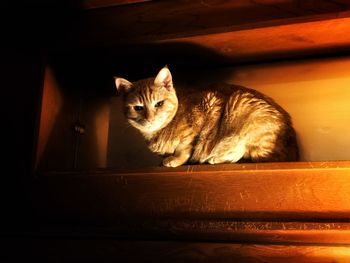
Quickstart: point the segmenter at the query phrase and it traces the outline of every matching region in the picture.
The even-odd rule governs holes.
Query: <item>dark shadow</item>
[[[62,0],[63,1],[51,0],[36,0],[32,1],[21,0],[17,1],[6,1],[2,6],[1,15],[2,13],[2,45],[14,48],[27,48],[32,47],[40,49],[43,51],[44,49],[56,46],[60,46],[62,40],[67,38],[73,22],[76,18],[80,11],[81,0],[76,1]]]

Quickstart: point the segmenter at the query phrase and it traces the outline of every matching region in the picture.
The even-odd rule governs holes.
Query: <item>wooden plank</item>
[[[79,98],[69,87],[61,85],[62,79],[56,75],[52,67],[45,65],[43,80],[43,84],[42,97],[38,127],[38,139],[36,147],[36,156],[34,169],[47,169],[47,167],[65,167],[65,169],[70,169],[74,167],[76,140],[76,135],[74,131],[74,125],[79,118]],[[65,138],[64,141],[57,138]]]
[[[60,112],[63,105],[63,96],[61,93],[51,68],[47,67],[46,66],[44,74],[42,97],[39,122],[38,141],[35,164],[35,169],[37,169],[40,163],[44,157],[44,153],[46,150],[49,138],[53,130],[55,123],[57,117]]]
[[[97,176],[134,175],[161,175],[165,174],[170,175],[192,175],[195,173],[222,173],[231,174],[236,172],[240,173],[251,172],[262,172],[267,173],[270,171],[284,171],[288,170],[297,172],[298,171],[323,171],[330,170],[332,171],[341,169],[346,170],[350,169],[350,161],[320,161],[316,162],[283,162],[261,163],[247,163],[225,164],[209,165],[205,164],[197,165],[183,165],[175,168],[171,168],[160,166],[152,167],[148,167],[140,169],[115,169],[111,168],[90,170],[76,170],[42,171],[40,175],[49,176]]]
[[[124,5],[107,8],[91,10],[82,15],[77,27],[75,34],[79,43],[105,46],[121,43],[161,40],[167,39],[234,31],[238,31],[244,29],[262,27],[322,20],[347,16],[350,9],[350,2],[346,0],[334,2],[329,0],[315,1],[272,0],[252,1],[247,0],[233,1],[194,1],[178,0],[176,1],[154,1],[133,5]]]
[[[233,221],[228,219],[224,220],[184,220],[154,220],[150,221],[144,220],[142,223],[132,222],[122,224],[117,227],[113,227],[106,229],[102,232],[92,231],[92,233],[106,234],[110,237],[129,238],[147,239],[151,238],[156,239],[163,239],[187,241],[192,240],[197,240],[215,242],[239,242],[281,244],[328,244],[339,245],[350,244],[350,223],[316,222],[291,222],[259,221]]]
[[[81,238],[119,238],[180,240],[184,241],[197,240],[215,242],[248,242],[278,244],[336,244],[341,245],[350,244],[350,191],[350,161],[344,162],[315,162],[213,165],[182,166],[174,169],[159,167],[145,170],[125,171],[99,170],[95,171],[53,172],[38,177],[32,189],[32,199],[35,208],[33,214],[47,225],[49,229],[41,228],[44,236],[55,236]]]
[[[201,220],[177,219],[171,219],[149,220],[140,218],[139,220],[115,221],[114,224],[106,225],[99,221],[99,226],[93,225],[75,225],[73,221],[71,224],[54,225],[44,224],[39,229],[24,232],[17,229],[2,233],[8,236],[23,236],[47,238],[51,237],[60,238],[98,238],[148,240],[160,240],[191,241],[196,240],[204,242],[241,242],[248,243],[291,244],[345,245],[350,244],[350,223],[346,222],[303,222],[251,221],[247,220],[236,221],[228,219],[222,220],[211,220],[205,219]]]
[[[156,262],[252,262],[292,262],[309,263],[315,262],[319,263],[332,262],[344,263],[350,260],[350,246],[318,246],[314,245],[304,246],[273,245],[218,243],[151,241],[126,241],[106,239],[66,239],[62,238],[56,239],[51,238],[45,239],[38,238],[24,239],[16,238],[18,239],[9,239],[3,246],[4,250],[3,257],[7,258],[9,262],[16,262],[24,259],[28,260],[56,262]],[[15,253],[20,250],[22,253]]]
[[[160,219],[170,218],[177,219],[224,219],[222,218],[253,220],[307,220],[327,220],[331,221],[346,220],[350,218],[350,173],[349,162],[326,163],[307,163],[295,164],[295,170],[290,163],[278,168],[278,164],[241,165],[207,166],[185,166],[170,172],[166,169],[158,169],[135,173],[103,171],[90,173],[66,173],[39,177],[33,191],[35,203],[40,207],[39,212],[43,211],[53,218],[65,217],[69,219],[92,221],[99,220],[111,222],[115,220]]]
[[[303,23],[255,28],[228,32],[169,39],[157,42],[163,44],[194,45],[214,53],[219,57],[223,57],[227,61],[233,61],[237,62],[242,61],[271,59],[287,57],[301,57],[307,55],[317,55],[326,53],[348,51],[350,46],[350,18],[339,18],[333,19]]]

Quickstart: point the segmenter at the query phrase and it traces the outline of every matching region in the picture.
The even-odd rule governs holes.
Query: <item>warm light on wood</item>
[[[98,156],[97,165],[99,167],[106,167],[107,165],[108,145],[108,141],[109,119],[109,113],[110,109],[107,104],[101,106],[94,117],[95,122],[93,126],[93,128],[96,132],[96,141],[98,154],[96,155]]]
[[[42,159],[49,142],[49,140],[55,126],[58,116],[62,109],[64,102],[64,98],[56,79],[54,73],[50,67],[46,67],[45,69],[43,85],[43,91],[41,105],[41,109],[39,123],[39,134],[36,157],[36,162],[35,166],[37,167]]]
[[[158,41],[160,43],[185,43],[197,45],[212,50],[233,62],[245,60],[271,58],[275,58],[283,56],[301,56],[302,54],[313,53],[317,54],[321,50],[331,51],[336,50],[340,51],[348,48],[350,44],[350,18],[339,18],[334,19],[302,23],[294,23],[285,25],[271,26],[229,31],[228,32],[176,38]]]

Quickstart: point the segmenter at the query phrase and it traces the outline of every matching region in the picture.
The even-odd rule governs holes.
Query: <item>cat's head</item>
[[[150,78],[132,82],[122,78],[115,78],[115,82],[118,93],[124,94],[124,98],[125,114],[127,119],[130,124],[145,134],[151,134],[163,128],[168,125],[175,115],[178,107],[178,101],[173,84],[172,76],[168,68],[164,67],[159,72],[155,78]]]

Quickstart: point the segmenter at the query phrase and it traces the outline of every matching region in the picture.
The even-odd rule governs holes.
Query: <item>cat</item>
[[[123,78],[115,77],[116,92],[123,94],[126,118],[131,125],[140,131],[147,141],[150,150],[164,157],[163,165],[169,167],[176,167],[187,163],[196,164],[208,163],[213,164],[243,162],[241,161],[254,162],[296,161],[299,157],[295,131],[289,114],[272,99],[255,90],[237,85],[223,84],[212,86],[205,90],[185,89],[175,90],[172,75],[168,67],[163,67],[155,77],[132,82]]]

